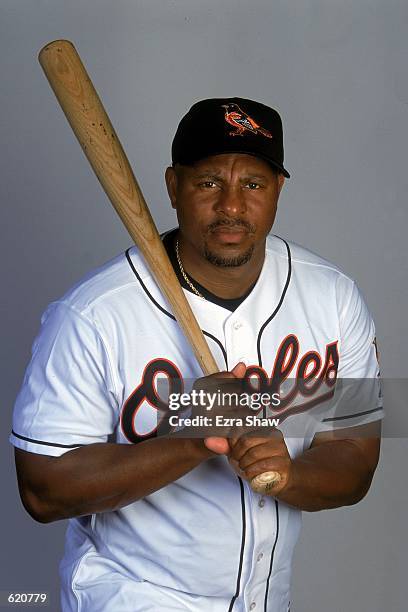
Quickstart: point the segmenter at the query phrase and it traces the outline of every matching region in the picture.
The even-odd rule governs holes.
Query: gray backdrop
[[[1,590],[45,589],[57,593],[57,564],[63,545],[64,524],[37,525],[22,510],[16,488],[11,448],[7,441],[13,405],[43,308],[87,271],[125,249],[130,242],[86,162],[36,61],[37,52],[45,43],[58,38],[72,38],[83,57],[133,165],[160,229],[171,227],[176,221],[167,201],[162,175],[169,158],[170,142],[179,119],[194,101],[203,97],[234,96],[251,97],[277,107],[284,117],[287,167],[292,174],[281,197],[275,231],[333,260],[358,281],[376,320],[383,372],[388,377],[406,377],[407,256],[404,242],[407,225],[406,195],[408,186],[406,161],[408,85],[406,32],[408,5],[401,0],[260,0],[73,0],[0,0],[1,123],[2,279],[2,388],[5,394],[2,410],[1,474],[2,478]],[[406,502],[406,439],[387,439],[383,445],[382,460],[368,497],[356,507],[307,515],[294,566],[293,612],[356,612],[405,611],[407,607],[407,539],[404,518]]]

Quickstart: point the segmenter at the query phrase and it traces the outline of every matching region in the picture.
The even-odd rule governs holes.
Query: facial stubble
[[[234,257],[228,257],[220,256],[215,253],[209,249],[207,242],[205,242],[204,247],[204,256],[208,262],[218,267],[227,268],[232,268],[239,267],[247,263],[251,258],[253,254],[254,250],[254,245],[252,245],[243,253]]]

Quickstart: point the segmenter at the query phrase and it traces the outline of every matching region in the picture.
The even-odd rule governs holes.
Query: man
[[[136,247],[131,249],[86,278],[46,310],[16,408],[11,440],[16,448],[16,463],[22,500],[29,513],[42,523],[69,517],[65,555],[61,565],[63,611],[154,611],[159,610],[228,611],[261,610],[276,612],[288,611],[292,552],[299,532],[301,510],[312,511],[357,503],[367,492],[378,460],[380,405],[376,402],[365,410],[355,400],[310,419],[310,382],[322,392],[317,407],[332,393],[336,379],[377,379],[374,325],[355,284],[333,265],[296,245],[269,234],[275,218],[279,195],[288,173],[284,166],[282,126],[278,112],[257,102],[235,98],[204,100],[194,105],[180,123],[172,147],[173,165],[165,171],[168,192],[180,225],[162,238],[177,274],[224,377],[232,382],[251,375],[280,389],[281,382],[293,385],[279,407],[282,424],[272,437],[261,431],[254,436],[187,438],[157,436],[157,415],[163,404],[156,380],[165,377],[171,390],[182,391],[185,380],[200,377],[200,369]],[[265,471],[278,471],[281,479],[268,495],[255,494],[249,485],[252,477]]]

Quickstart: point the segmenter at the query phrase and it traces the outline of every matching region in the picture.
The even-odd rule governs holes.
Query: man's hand
[[[274,496],[283,491],[290,481],[292,466],[292,462],[282,432],[276,429],[267,437],[260,437],[256,432],[244,435],[237,439],[231,439],[230,444],[231,450],[229,454],[229,460],[232,466],[239,475],[250,482],[256,476],[265,472],[278,472],[280,476],[280,480],[274,484],[268,494]]]
[[[286,487],[289,477],[291,459],[282,434],[279,430],[275,430],[270,436],[266,437],[253,432],[230,438],[210,436],[204,440],[205,446],[214,453],[227,455],[230,463],[236,473],[243,478],[250,481],[256,476],[263,473],[274,471],[280,473],[280,480],[273,485],[269,494],[275,495]],[[224,372],[199,379],[198,383],[209,385],[220,382],[219,377],[222,376],[222,380],[226,380],[227,384],[233,384],[234,380],[238,381],[244,377],[246,372],[246,365],[239,362],[230,372]],[[235,416],[239,413],[239,409],[235,408]]]
[[[231,393],[235,391],[239,394],[243,390],[239,382],[244,378],[246,371],[246,367],[244,363],[240,362],[229,372],[222,372],[198,379],[194,388],[204,388],[207,392],[212,390],[217,391],[224,385],[225,390]],[[229,439],[227,437],[213,436],[204,439],[204,444],[209,450],[217,454],[229,454],[231,450]],[[239,416],[240,410],[238,407],[230,407],[229,413],[234,416]],[[223,406],[220,411],[224,414],[228,412]],[[234,381],[238,382],[238,386],[234,388]],[[212,413],[213,417],[217,411],[215,408]],[[245,414],[247,410],[241,410]],[[228,435],[229,431],[226,431],[226,436]]]

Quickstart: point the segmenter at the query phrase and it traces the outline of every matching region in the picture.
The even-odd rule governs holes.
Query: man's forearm
[[[367,492],[370,486],[374,471],[368,464],[363,453],[353,440],[334,440],[309,449],[291,462],[290,477],[286,487],[275,496],[288,504],[307,511],[315,511],[354,504],[361,500]],[[374,439],[373,445],[377,443]]]
[[[20,490],[24,504],[32,516],[41,522],[45,522],[117,509],[146,496],[181,477],[213,454],[198,440],[157,438],[143,442],[137,445],[98,443],[73,450],[57,458],[33,455],[17,450],[16,455],[17,468],[20,473]]]

